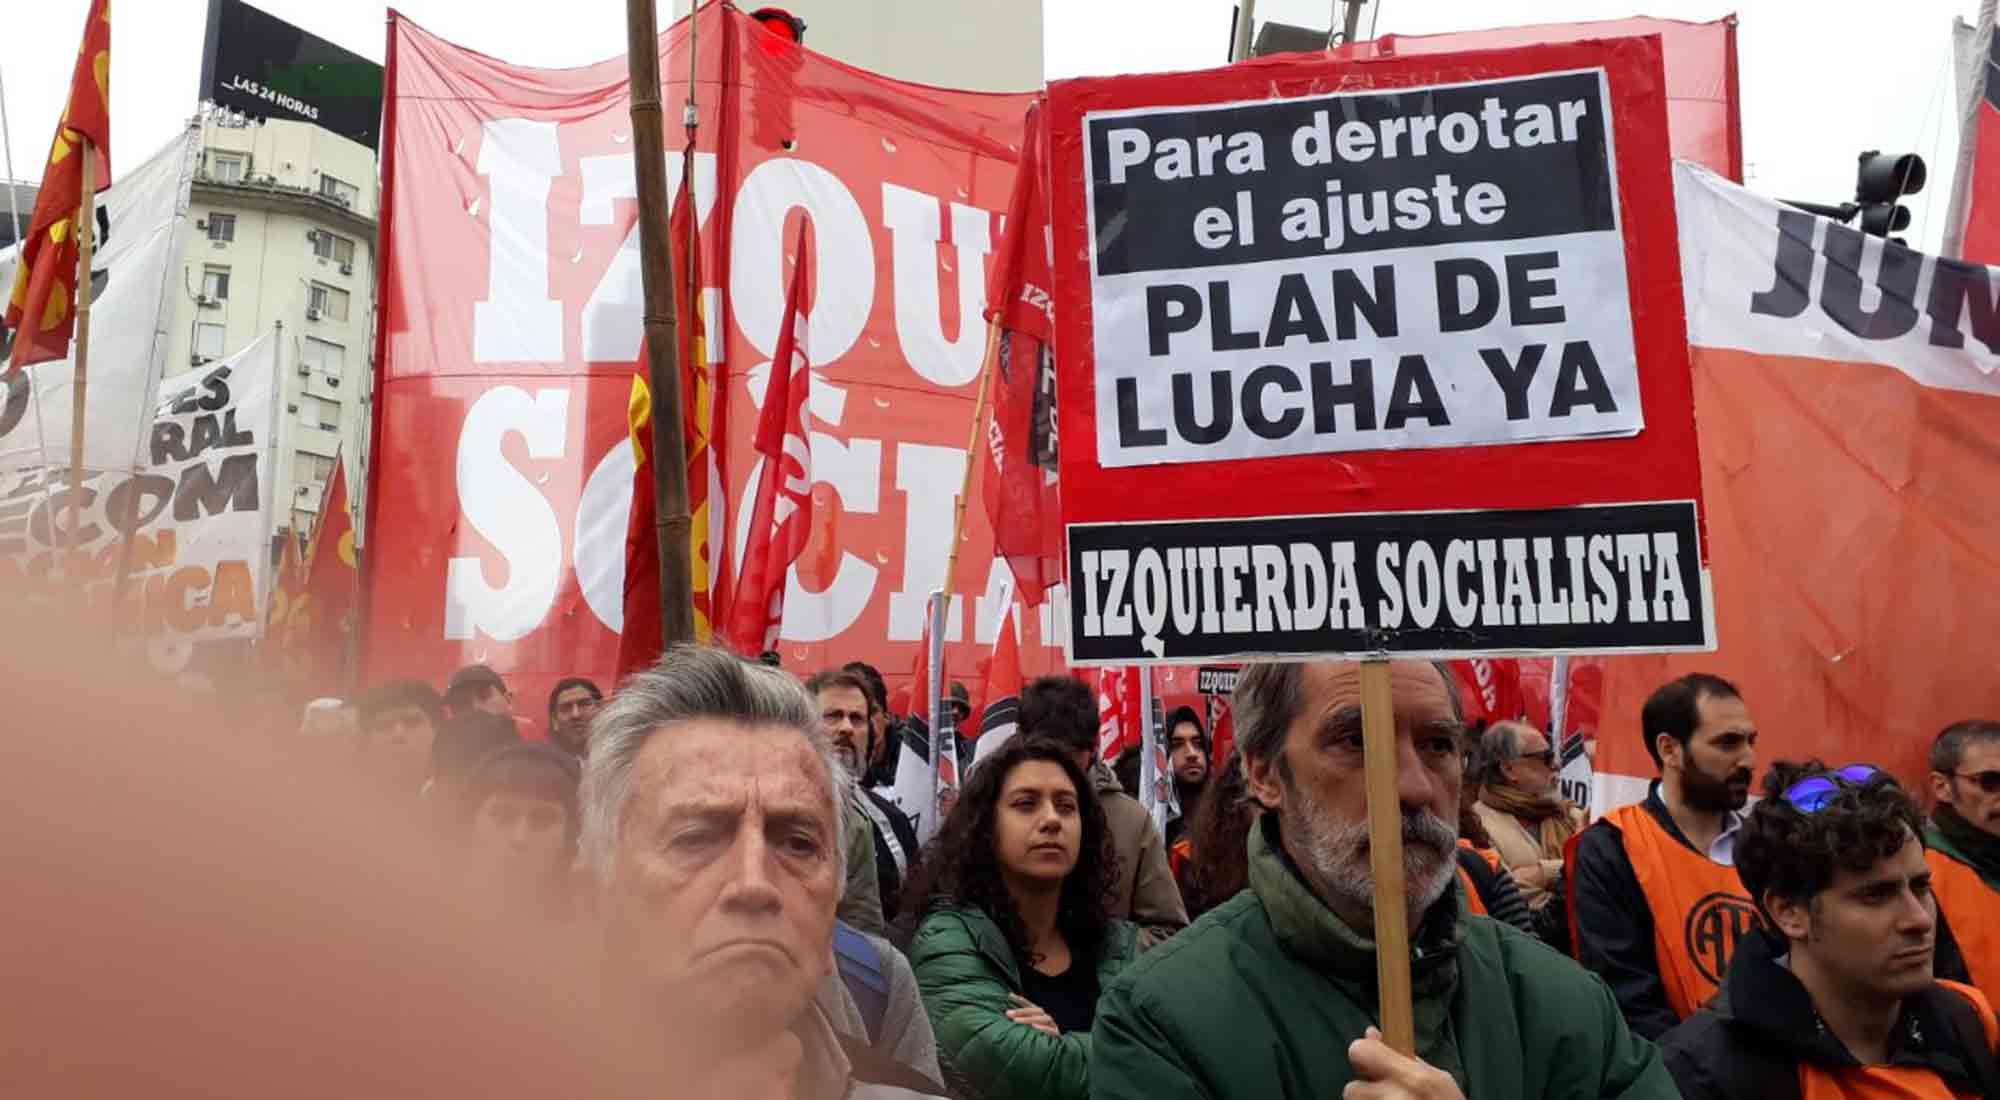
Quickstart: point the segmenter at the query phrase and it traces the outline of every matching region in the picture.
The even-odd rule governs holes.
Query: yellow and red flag
[[[669,239],[674,269],[684,454],[687,460],[691,580],[696,640],[712,640],[716,601],[711,579],[719,545],[711,533],[719,527],[720,507],[711,486],[718,480],[719,408],[705,341],[705,318],[702,308],[692,147],[685,152],[681,181],[669,221]],[[634,372],[628,408],[628,427],[636,461],[626,549],[623,627],[620,640],[618,671],[619,677],[650,664],[663,649],[652,437],[652,396],[647,377],[647,358],[643,348]]]
[[[94,159],[93,192],[110,186],[109,126],[110,24],[109,0],[92,0],[73,74],[68,102],[55,134],[29,230],[24,240],[5,312],[5,325],[16,332],[11,362],[0,375],[30,364],[66,358],[74,332],[79,256],[76,221],[84,201],[83,160],[86,149]]]

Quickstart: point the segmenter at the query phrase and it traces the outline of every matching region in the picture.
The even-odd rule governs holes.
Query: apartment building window
[[[344,371],[344,347],[339,344],[307,336],[304,341],[301,350],[301,360],[303,364],[333,379],[337,383]]]
[[[294,480],[296,485],[324,486],[331,474],[336,460],[334,458],[299,452],[295,456]]]
[[[315,282],[309,285],[308,302],[308,310],[317,311],[322,318],[338,321],[346,321],[349,316],[349,306],[350,296],[348,291]]]
[[[316,232],[313,238],[313,254],[322,259],[332,260],[344,265],[353,263],[356,243],[351,239],[322,230]]]
[[[206,218],[208,239],[212,241],[233,241],[235,236],[236,218],[235,214],[212,213]]]
[[[240,183],[244,179],[246,160],[242,155],[211,153],[211,173],[214,179],[221,183],[230,184]]]
[[[309,395],[301,395],[300,404],[300,419],[304,426],[329,430],[336,430],[340,427],[341,413],[341,405],[339,401],[323,397]]]
[[[213,302],[227,301],[229,297],[230,279],[230,270],[227,266],[209,265],[204,268],[201,296]]]
[[[359,193],[357,186],[339,179],[329,174],[321,173],[319,191],[321,195],[350,208],[358,201]]]
[[[208,360],[220,359],[223,355],[225,329],[223,325],[218,323],[196,323],[194,333],[193,354]]]

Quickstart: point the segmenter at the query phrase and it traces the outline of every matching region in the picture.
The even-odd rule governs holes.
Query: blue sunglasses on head
[[[1863,785],[1880,773],[1879,769],[1870,764],[1851,764],[1836,770],[1814,774],[1797,781],[1783,792],[1783,798],[1803,814],[1816,813],[1828,804],[1846,787]]]

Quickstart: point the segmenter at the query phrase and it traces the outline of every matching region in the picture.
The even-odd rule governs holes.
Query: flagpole
[[[7,182],[9,213],[17,249],[22,245],[23,228],[18,207],[18,198],[16,193],[14,168],[11,156],[11,130],[8,124],[5,102],[4,81],[0,81],[0,150],[4,150],[5,167]]]
[[[651,430],[654,467],[663,646],[694,640],[689,501],[673,283],[673,251],[663,236],[664,213],[670,209],[665,177],[665,159],[655,0],[627,0],[630,106],[639,216],[645,350],[652,405]]]
[[[949,601],[953,594],[956,568],[963,540],[969,493],[978,455],[991,379],[996,362],[1002,330],[997,317],[988,324],[987,342],[984,354],[966,454],[967,460],[960,489],[956,501],[954,526],[942,588],[942,598],[948,602],[945,613],[949,618]]]
[[[79,261],[76,295],[70,474],[69,526],[66,540],[72,558],[77,550],[81,520],[85,427],[85,407],[88,377],[88,356],[90,339],[91,279],[95,230],[95,151],[88,138],[79,135],[79,145],[82,199],[76,227]]]

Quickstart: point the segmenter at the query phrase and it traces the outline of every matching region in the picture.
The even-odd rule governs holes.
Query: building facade
[[[278,120],[256,122],[211,109],[203,121],[200,159],[193,178],[178,284],[168,295],[172,305],[165,373],[168,377],[238,352],[276,324],[283,324],[279,351],[282,397],[274,494],[276,527],[310,533],[338,455],[346,460],[350,501],[358,504],[363,489],[372,381],[377,207],[376,158],[373,149],[314,125]]]

